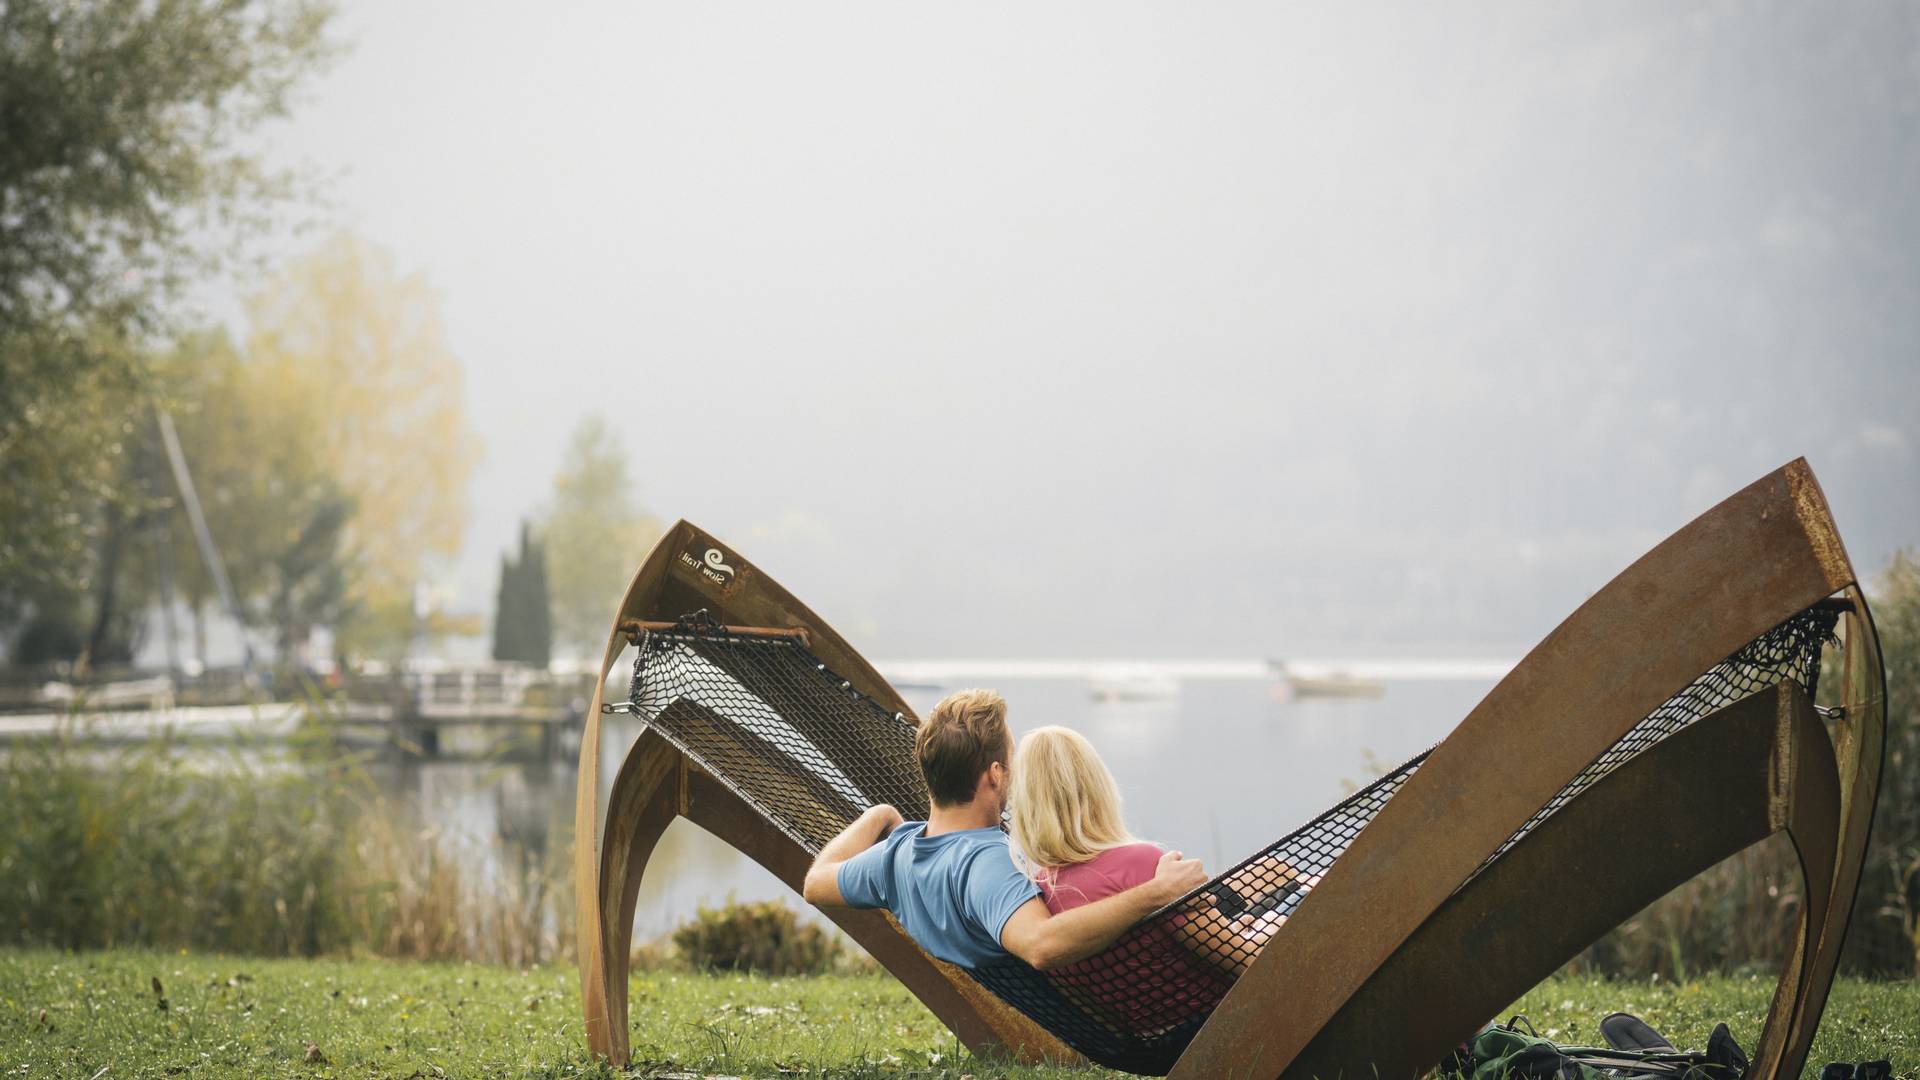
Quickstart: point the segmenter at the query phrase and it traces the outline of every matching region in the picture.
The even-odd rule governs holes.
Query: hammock
[[[1365,1075],[1412,1080],[1499,1009],[1651,902],[1723,859],[1777,834],[1792,844],[1798,874],[1793,935],[1747,1080],[1798,1077],[1826,1002],[1859,882],[1885,751],[1885,678],[1870,612],[1812,470],[1798,459],[1735,493],[1649,551],[1571,613],[1434,746],[1135,926],[1100,956],[1047,973],[1011,961],[968,972],[928,957],[881,911],[823,910],[976,1052],[1050,1061],[1084,1060],[1187,1080]],[[629,952],[639,887],[654,846],[673,820],[686,817],[799,890],[814,853],[868,805],[887,801],[912,818],[926,813],[908,706],[847,641],[737,550],[683,520],[664,533],[621,599],[582,736],[575,799],[575,921],[587,1046],[619,1066],[630,1061]],[[604,787],[603,682],[630,644],[640,649],[627,709],[646,721]],[[1813,704],[1824,651],[1837,640],[1826,667],[1826,707]]]
[[[721,626],[703,609],[639,636],[629,701],[638,716],[812,855],[872,804],[891,803],[910,821],[927,817],[927,797],[914,754],[914,720],[855,688],[791,634],[745,632]],[[1094,1062],[1135,1073],[1162,1074],[1169,1070],[1270,935],[1287,932],[1272,915],[1290,912],[1427,758],[1423,752],[1139,923],[1096,957],[1052,971],[1040,972],[1015,959],[967,972],[991,992]],[[1609,773],[1705,716],[1786,680],[1814,697],[1823,646],[1833,641],[1839,608],[1822,603],[1799,612],[1707,670],[1653,711],[1563,787],[1481,865],[1482,872],[1539,825]]]

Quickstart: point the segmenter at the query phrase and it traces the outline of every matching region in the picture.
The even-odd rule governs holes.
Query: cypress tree
[[[523,522],[521,567],[523,595],[522,613],[526,623],[522,659],[532,665],[545,668],[551,660],[552,622],[544,542],[532,538],[528,527]]]
[[[514,660],[522,650],[522,628],[524,621],[520,614],[522,590],[519,585],[522,576],[517,561],[509,554],[502,554],[493,635],[492,657],[497,661]]]
[[[551,657],[551,615],[543,544],[533,538],[530,525],[523,520],[518,554],[503,555],[494,626],[493,655],[496,660],[519,662],[538,667],[546,667]]]

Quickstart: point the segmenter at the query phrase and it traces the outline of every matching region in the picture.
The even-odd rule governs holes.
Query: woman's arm
[[[1304,875],[1279,858],[1268,855],[1254,859],[1245,866],[1223,878],[1222,882],[1252,904],[1277,892],[1290,891],[1289,885],[1311,886],[1319,881],[1318,875]]]
[[[1176,938],[1194,954],[1233,978],[1241,975],[1288,917],[1273,912],[1274,899],[1316,885],[1320,875],[1304,875],[1274,856],[1262,856],[1223,878],[1221,884],[1231,889],[1243,904],[1239,910],[1225,911],[1214,905],[1187,913],[1174,930]]]
[[[1228,917],[1215,908],[1210,907],[1185,914],[1174,930],[1175,937],[1192,953],[1234,979],[1244,973],[1287,917],[1282,915]]]

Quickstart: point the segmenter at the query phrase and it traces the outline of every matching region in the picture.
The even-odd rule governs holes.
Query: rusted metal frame
[[[628,853],[620,860],[621,874],[603,874],[601,823],[597,812],[605,680],[628,639],[621,623],[664,622],[650,616],[708,608],[728,626],[805,628],[808,648],[860,692],[910,719],[914,712],[859,654],[798,600],[735,553],[726,557],[736,572],[725,586],[682,567],[686,552],[720,545],[712,536],[683,520],[668,530],[636,572],[616,614],[582,735],[575,813],[576,930],[584,1017],[590,1051],[624,1066],[627,1056],[626,950],[630,941],[633,911],[628,898],[629,874],[637,903],[637,882],[653,841],[647,838],[657,805],[638,772],[610,793],[610,807],[619,802],[622,817],[638,814],[648,818],[621,836]],[[1016,1046],[1027,1059],[1069,1062],[1081,1059],[1053,1036],[990,995],[956,968],[925,957],[890,918],[881,913],[841,911],[827,914],[895,973],[971,1050],[991,1055]],[[695,820],[749,854],[805,851],[747,807],[742,814],[704,814]],[[735,797],[675,754],[673,803],[678,814],[693,817],[693,789],[711,785],[708,804]],[[636,750],[644,755],[645,732],[623,762],[622,773]],[[612,904],[609,892],[618,879],[622,904]]]
[[[1221,1003],[1171,1074],[1177,1078],[1281,1075],[1331,1019],[1485,859],[1571,778],[1686,682],[1793,614],[1854,582],[1819,488],[1804,460],[1797,460],[1735,494],[1661,543],[1574,612],[1490,692],[1362,832]]]
[[[1288,1077],[1376,1076],[1386,1080],[1418,1076],[1470,1032],[1606,932],[1695,874],[1783,828],[1792,827],[1811,884],[1819,880],[1820,813],[1824,808],[1826,851],[1830,853],[1839,792],[1830,743],[1800,686],[1787,682],[1711,714],[1626,763],[1549,818],[1446,901],[1313,1038],[1284,1074]],[[1788,964],[1767,1030],[1786,1031],[1804,989],[1801,968]],[[1806,940],[1820,915],[1803,911],[1796,939]],[[1774,1075],[1753,1070],[1753,1080]]]
[[[1787,1042],[1804,1054],[1817,1029],[1840,957],[1864,865],[1867,844],[1884,768],[1886,691],[1884,667],[1872,615],[1862,590],[1856,584],[1848,586],[1843,597],[1850,605],[1843,622],[1844,651],[1841,672],[1841,707],[1832,732],[1841,784],[1837,847],[1826,899],[1826,911],[1808,959],[1806,1002],[1799,1011]]]
[[[728,626],[797,627],[807,630],[807,651],[820,663],[880,710],[898,717],[909,729],[918,723],[914,709],[828,623],[742,555],[709,534],[683,521],[662,545],[672,549],[658,588],[646,602],[630,614],[635,618],[671,619],[704,607],[717,622]],[[721,562],[734,568],[732,579],[722,582],[700,565],[709,560],[716,549]],[[917,769],[910,769],[903,779],[922,790],[921,807],[926,803]],[[907,814],[915,809],[896,796],[892,800]],[[717,666],[726,669],[725,656],[708,655]]]
[[[1785,502],[1790,510],[1789,514],[1778,514],[1782,502],[1777,491],[1772,492],[1771,506],[1763,508],[1759,516],[1763,520],[1773,516],[1776,526],[1781,521],[1790,519],[1803,531],[1806,547],[1812,550],[1813,558],[1826,573],[1829,582],[1844,579],[1851,582],[1851,570],[1846,565],[1844,553],[1825,513],[1824,505],[1820,498],[1817,486],[1802,462],[1796,462],[1767,478],[1710,513],[1668,542],[1663,548],[1669,547],[1682,540],[1689,530],[1698,531],[1702,525],[1717,517],[1726,518],[1724,512],[1734,503],[1751,494],[1754,489],[1768,485],[1770,481],[1776,482],[1784,481],[1787,491]],[[854,672],[863,692],[883,695],[898,703],[898,698],[858,655],[827,631],[829,639],[822,648],[816,650],[824,656],[830,651],[838,654],[826,657],[837,669]],[[1769,566],[1750,568],[1748,573],[1741,575],[1749,587],[1757,582],[1763,583],[1770,578],[1797,579],[1804,567],[1793,565],[1797,562],[1804,562],[1795,551],[1782,558],[1777,550],[1769,558],[1766,544],[1762,544],[1752,552]],[[1850,835],[1857,832],[1863,842],[1867,824],[1870,820],[1872,801],[1873,785],[1856,783],[1850,786],[1847,793],[1851,796],[1845,815],[1846,829]],[[1859,740],[1863,745],[1858,748],[1855,757],[1856,768],[1852,770],[1856,775],[1856,779],[1869,773],[1873,782],[1877,783],[1879,770],[1880,736],[1872,739]],[[1837,888],[1844,881],[1849,899],[1853,888],[1857,885],[1858,875],[1857,858],[1853,858],[1852,878],[1848,878],[1848,859],[1840,856],[1835,863],[1832,875]],[[1805,978],[1795,982],[1805,984],[1811,990],[1817,990],[1819,997],[1823,1000],[1826,987],[1826,980],[1819,977],[1815,965],[1809,963]],[[1757,626],[1749,637],[1737,642],[1730,642],[1716,655],[1708,655],[1696,670],[1681,679],[1689,677],[1742,643],[1766,628],[1769,624]],[[1884,688],[1880,687],[1876,695],[1865,695],[1849,690],[1849,714],[1862,715],[1862,705],[1851,704],[1857,697],[1866,703],[1865,699],[1870,696],[1872,704],[1877,705],[1884,697]],[[1780,603],[1776,605],[1773,621],[1783,618],[1793,610],[1791,592],[1777,592],[1773,594],[1781,597]],[[1846,904],[1829,904],[1826,922],[1830,924],[1837,922],[1840,930],[1844,931]],[[1261,1066],[1256,1062],[1242,1061],[1228,1063],[1233,1074],[1260,1075]],[[1490,702],[1509,683],[1524,682],[1530,665],[1534,664],[1534,657],[1520,667],[1489,698]],[[595,970],[587,955],[587,950],[582,948],[583,982],[589,990],[595,981]],[[1656,653],[1661,643],[1657,634],[1637,643],[1639,648],[1634,650],[1644,656],[1650,653]],[[800,606],[768,581],[767,585],[780,597],[784,597],[787,607],[783,609],[775,605],[775,614],[786,615]],[[1809,1034],[1817,1022],[1817,1006],[1811,1017],[1804,1006],[1798,1010],[1798,1018]],[[1536,654],[1544,653],[1561,638],[1572,637],[1566,633],[1568,627],[1564,624],[1561,629],[1547,639],[1540,648],[1535,650]],[[1612,592],[1623,592],[1622,583],[1634,576],[1634,570],[1640,569],[1640,563],[1608,588]],[[1870,670],[1871,682],[1878,684],[1880,677],[1877,655],[1873,664],[1860,668],[1864,672]],[[1181,1069],[1199,1068],[1197,1055],[1190,1053],[1187,1059],[1182,1060]],[[759,596],[749,595],[743,599],[749,601],[748,606],[756,605],[764,611],[768,606]],[[687,530],[692,537],[704,540],[708,538],[682,523],[675,530]],[[589,1033],[591,1042],[592,1032],[593,1004],[590,1000],[585,1002],[589,1016]],[[1836,950],[1838,935],[1829,930],[1822,929],[1822,939],[1832,938]],[[1295,934],[1282,935],[1283,939],[1295,936],[1306,927],[1300,925],[1300,915],[1296,915]],[[1826,951],[1826,945],[1814,946],[1811,952],[1817,962],[1821,953]],[[1742,610],[1764,609],[1764,605],[1752,603],[1750,597]],[[1597,596],[1576,614],[1576,618],[1602,598]],[[1628,582],[1643,591],[1647,587],[1647,581]],[[1324,881],[1322,887],[1315,890],[1315,895],[1329,895]],[[596,730],[591,731],[592,740],[597,744],[597,722],[589,721]],[[1202,1039],[1206,1039],[1210,1033],[1216,1036],[1221,1034],[1210,1025],[1210,1032],[1203,1032]],[[1649,562],[1662,552],[1660,548],[1641,561]],[[1854,604],[1858,604],[1857,590],[1850,590],[1850,598]],[[587,744],[590,740],[583,738],[583,763],[587,757]],[[613,656],[614,643],[610,641],[609,665]],[[655,555],[659,555],[668,545],[664,540],[661,549],[657,549]],[[1318,906],[1324,908],[1334,906],[1323,900]],[[1767,530],[1749,527],[1748,532],[1763,532]],[[1855,669],[1850,653],[1849,672]],[[582,777],[587,777],[589,773],[583,764]],[[1624,636],[1631,638],[1633,633],[1629,627]],[[1488,703],[1483,703],[1482,709],[1476,711],[1476,715],[1485,710]],[[1277,948],[1269,948],[1268,954],[1277,954]],[[642,574],[636,576],[636,582],[647,573],[643,568]],[[630,589],[628,598],[631,602],[635,590]],[[1842,717],[1842,725],[1850,722],[1850,718]],[[1262,956],[1263,965],[1268,962],[1270,956]],[[1655,581],[1654,590],[1657,597],[1659,583]],[[1259,1048],[1255,1048],[1255,1053],[1248,1056],[1257,1058]],[[576,872],[582,861],[576,857]],[[1315,906],[1310,904],[1303,907],[1303,912]],[[1861,683],[1861,679],[1850,679],[1850,683]],[[1562,642],[1562,649],[1571,648],[1566,642]],[[1802,856],[1805,861],[1808,852],[1803,851]],[[1508,833],[1504,833],[1497,839],[1504,839]],[[1637,599],[1653,599],[1643,595]],[[1719,526],[1723,527],[1728,523],[1720,521]],[[1636,720],[1640,714],[1636,713],[1631,719]],[[1863,746],[1869,742],[1873,744],[1870,748]],[[1722,543],[1722,547],[1737,546]],[[1864,604],[1857,609],[1864,612]],[[1776,534],[1781,530],[1776,528],[1772,531]],[[1569,619],[1569,624],[1574,623],[1576,619]],[[588,936],[583,930],[583,940]],[[599,695],[596,691],[596,706]],[[1350,850],[1349,858],[1355,853]],[[903,701],[899,707],[905,708]],[[1617,631],[1615,636],[1622,636]]]
[[[772,627],[721,625],[714,628],[712,632],[722,635],[788,639],[798,641],[803,647],[809,644],[808,631],[803,627]],[[618,630],[626,635],[630,643],[637,644],[640,635],[647,632],[666,633],[680,629],[680,624],[674,620],[656,620],[628,619],[619,623]]]
[[[665,536],[636,570],[613,621],[583,726],[577,772],[573,851],[577,961],[581,977],[581,1006],[590,1052],[612,1058],[616,1032],[621,1048],[620,1063],[624,1065],[626,1032],[625,1001],[625,953],[621,950],[621,1014],[616,1023],[611,1015],[608,927],[601,899],[601,834],[598,801],[600,775],[604,691],[607,677],[626,643],[618,623],[641,613],[641,608],[664,575],[675,550],[667,541],[681,531],[678,525]]]
[[[590,1051],[625,1064],[625,1024],[612,1022],[607,921],[603,918],[600,885],[600,837],[597,805],[601,732],[601,692],[597,687],[583,727],[576,793],[574,847],[576,957],[581,977],[581,1006]],[[622,986],[625,982],[626,963],[618,964]],[[618,647],[610,645],[608,666]],[[622,1003],[625,999],[624,988],[619,995]]]
[[[1802,878],[1802,900],[1794,944],[1783,969],[1747,1074],[1755,1080],[1796,1080],[1803,1067],[1832,976],[1830,966],[1823,972],[1819,962],[1823,931],[1829,920],[1832,884],[1839,870],[1841,831],[1841,783],[1831,741],[1824,727],[1818,725],[1820,760],[1783,763],[1776,751],[1775,775],[1794,774],[1799,786],[1776,792],[1772,807],[1775,828],[1786,833],[1795,851]],[[1807,790],[1816,778],[1823,784],[1819,791]],[[1783,752],[1789,743],[1784,737],[1779,740]]]
[[[662,543],[675,545],[675,553],[690,547],[716,546],[725,549],[738,571],[729,583],[722,585],[677,559],[668,566],[650,610],[630,613],[635,618],[673,618],[705,606],[721,624],[738,626],[805,627],[809,634],[808,650],[862,693],[875,698],[889,711],[915,717],[914,711],[865,659],[812,610],[743,557],[702,530],[682,520]]]
[[[652,730],[643,730],[618,771],[610,795],[605,836],[601,849],[600,910],[617,913],[605,926],[608,1033],[606,1054],[614,1063],[624,1065],[629,1059],[629,972],[632,930],[639,886],[648,860],[661,835],[681,811],[686,772],[685,755]]]

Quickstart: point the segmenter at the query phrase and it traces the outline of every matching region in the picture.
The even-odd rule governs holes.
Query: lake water
[[[1121,785],[1130,827],[1139,835],[1201,858],[1214,872],[1289,831],[1363,783],[1442,738],[1491,689],[1491,680],[1392,681],[1382,697],[1276,700],[1265,682],[1254,680],[1192,680],[1172,699],[1140,702],[1095,702],[1081,680],[1023,679],[999,682],[1016,733],[1046,723],[1076,728],[1096,744]],[[431,821],[443,822],[486,851],[503,842],[544,852],[565,841],[571,821],[575,769],[571,762],[506,767],[448,763],[419,766],[391,774],[389,781]],[[805,907],[771,875],[686,821],[677,821],[662,839],[643,882],[635,923],[638,940],[662,934],[692,915],[699,904],[778,898]],[[639,729],[629,718],[612,716],[604,735],[603,776],[612,776]],[[944,692],[929,688],[904,694],[923,716]]]

